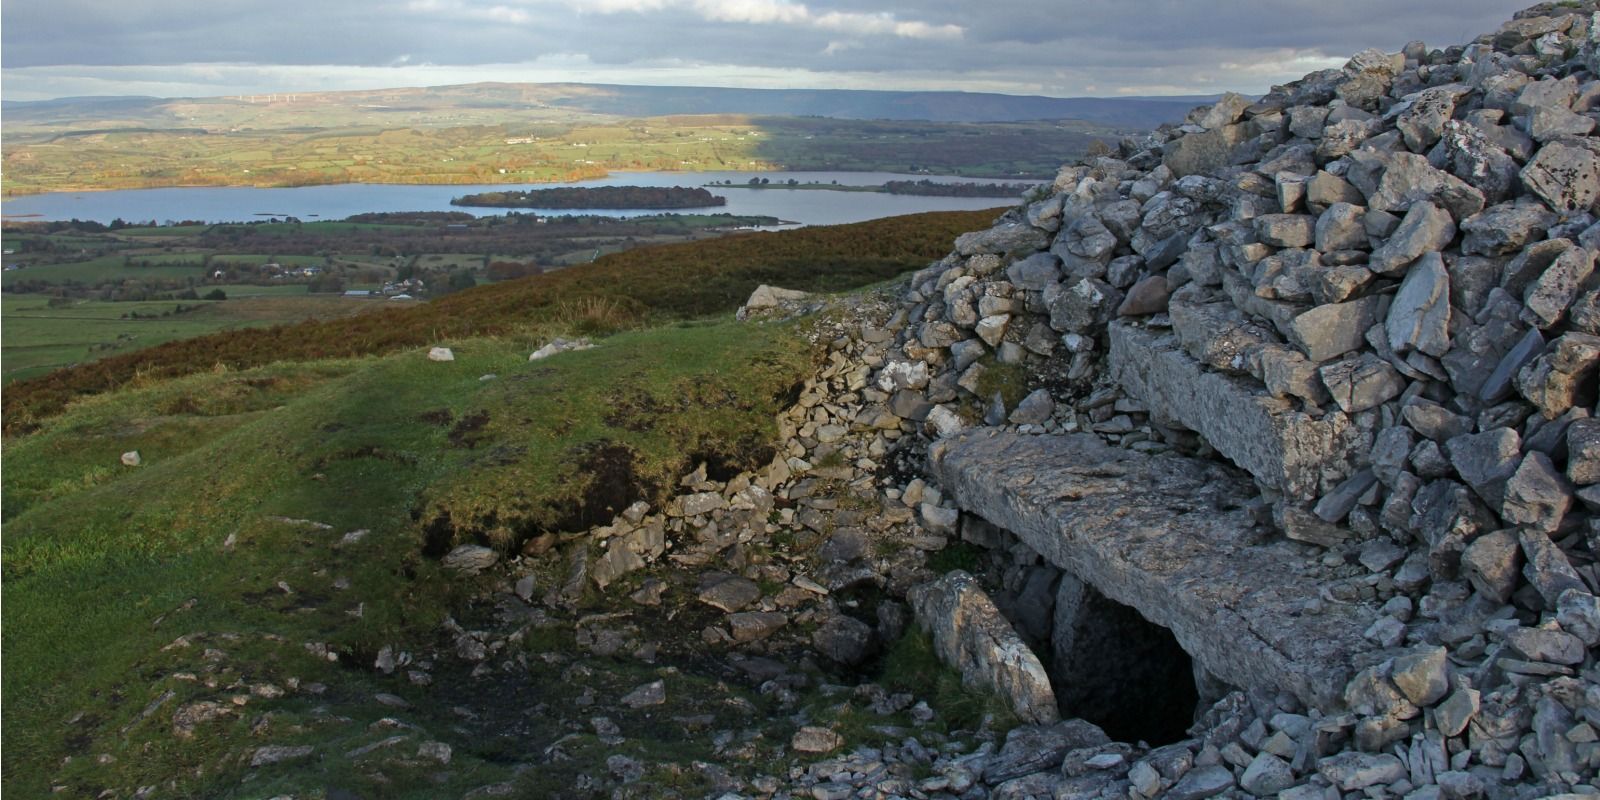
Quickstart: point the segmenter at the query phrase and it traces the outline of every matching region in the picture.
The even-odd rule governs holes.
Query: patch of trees
[[[889,181],[884,184],[884,189],[888,194],[907,195],[953,197],[1015,198],[1035,187],[1031,184],[1015,183],[974,183],[970,182],[944,183],[924,179],[915,181]]]
[[[452,199],[452,205],[484,207],[570,209],[674,209],[725,206],[727,198],[715,195],[701,187],[667,187],[603,186],[599,187],[563,187],[522,191],[499,191],[468,195]]]
[[[391,224],[398,225],[434,223],[438,222],[449,223],[472,222],[476,217],[466,212],[432,211],[418,211],[416,212],[372,212],[357,214],[346,218],[344,222],[372,224]]]
[[[493,261],[485,269],[485,276],[492,281],[500,281],[509,280],[542,274],[544,269],[534,262]]]

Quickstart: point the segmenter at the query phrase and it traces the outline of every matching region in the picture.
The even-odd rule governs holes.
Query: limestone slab
[[[1170,456],[1149,456],[1109,446],[1092,435],[1028,436],[983,429],[935,445],[930,454],[933,474],[962,508],[1011,531],[1053,563],[1170,631],[1205,670],[1237,686],[1289,691],[1308,704],[1323,709],[1342,707],[1341,689],[1373,653],[1361,634],[1379,615],[1367,604],[1330,604],[1316,613],[1304,613],[1306,600],[1317,596],[1317,585],[1306,577],[1293,547],[1280,540],[1263,544],[1242,504],[1256,492],[1247,478],[1216,463]]]

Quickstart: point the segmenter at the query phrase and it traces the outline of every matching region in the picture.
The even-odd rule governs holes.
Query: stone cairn
[[[896,355],[873,376],[890,414],[918,422],[927,440],[949,440],[970,426],[1008,427],[1024,435],[1086,431],[1132,451],[1217,456],[1250,473],[1276,531],[1322,561],[1352,595],[1309,600],[1371,604],[1380,612],[1362,634],[1373,657],[1324,708],[1286,708],[1257,692],[1217,705],[1174,763],[1169,747],[1112,769],[1121,780],[1090,785],[1060,766],[1031,788],[1042,796],[1204,797],[1242,791],[1260,797],[1528,797],[1596,791],[1600,757],[1600,566],[1600,421],[1595,414],[1600,348],[1600,277],[1592,274],[1600,242],[1600,141],[1592,136],[1600,109],[1600,18],[1591,2],[1537,5],[1473,44],[1436,51],[1414,42],[1398,55],[1369,51],[1251,101],[1234,94],[1143,140],[1123,140],[1118,154],[1063,168],[1050,191],[956,242],[956,252],[912,278]],[[1013,405],[984,393],[985,373],[1020,364],[1040,388]]]

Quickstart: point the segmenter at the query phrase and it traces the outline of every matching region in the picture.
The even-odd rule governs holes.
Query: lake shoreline
[[[108,224],[118,218],[130,223],[181,221],[213,223],[259,221],[264,209],[273,209],[279,216],[303,219],[341,219],[364,212],[464,211],[480,217],[504,215],[509,209],[450,205],[451,198],[472,191],[503,191],[507,184],[376,184],[348,183],[285,188],[207,187],[108,190],[82,193],[50,193],[12,197],[1,206],[8,221],[59,221],[77,218]],[[792,178],[802,183],[841,182],[841,189],[798,192],[731,192],[728,204],[716,210],[740,216],[770,216],[804,225],[840,224],[928,211],[976,210],[1005,204],[1005,199],[908,195],[845,190],[843,186],[911,179],[944,182],[972,182],[967,176],[842,172],[767,172],[759,174],[775,183]],[[607,178],[559,184],[520,184],[535,188],[555,186],[587,187],[624,185],[658,187],[680,185],[692,175],[699,184],[722,179],[745,184],[756,171],[689,172],[644,170],[619,172]],[[514,210],[546,216],[607,216],[628,218],[654,212],[625,209],[525,209]]]

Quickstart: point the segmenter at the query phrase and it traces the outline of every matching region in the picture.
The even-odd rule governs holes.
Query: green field
[[[348,315],[382,305],[376,302],[307,295],[304,286],[252,287],[220,287],[229,292],[229,301],[191,301],[111,302],[80,300],[52,307],[48,296],[7,294],[0,297],[0,369],[5,383],[41,375],[54,369],[172,341],[237,328],[265,326]],[[180,306],[190,310],[173,314]]]
[[[71,263],[31,265],[25,268],[0,274],[0,286],[8,288],[21,281],[40,281],[56,284],[76,283],[90,285],[109,280],[126,279],[170,279],[199,278],[205,270],[197,258],[191,259],[182,255],[154,257],[166,261],[193,261],[187,265],[168,265],[144,267],[129,266],[123,255],[108,255]]]

